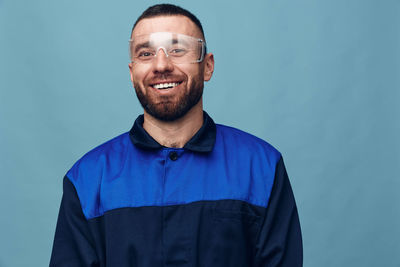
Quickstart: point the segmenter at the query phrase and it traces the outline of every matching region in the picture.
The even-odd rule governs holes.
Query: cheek
[[[140,67],[135,66],[131,71],[131,76],[134,83],[143,84],[143,82],[148,72],[144,66],[140,66]]]
[[[142,81],[141,76],[136,73],[135,72],[132,76],[132,81],[134,89],[135,87],[136,92],[137,90],[144,91],[143,80]]]
[[[203,77],[204,75],[202,69],[198,66],[194,67],[194,66],[191,68],[189,68],[184,71],[186,74],[188,78],[189,83],[198,83],[203,81]]]

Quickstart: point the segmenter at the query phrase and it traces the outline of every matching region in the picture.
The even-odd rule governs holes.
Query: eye
[[[137,55],[138,58],[142,59],[146,59],[150,58],[154,56],[154,52],[150,51],[139,51]]]
[[[182,48],[174,48],[170,50],[168,54],[174,56],[181,56],[185,54],[186,54],[187,50],[186,52],[186,49]]]

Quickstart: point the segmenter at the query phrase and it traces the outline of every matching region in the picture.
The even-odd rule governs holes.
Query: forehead
[[[133,38],[136,36],[154,33],[155,32],[171,32],[183,34],[203,39],[201,32],[195,23],[185,16],[180,15],[174,16],[160,16],[149,18],[143,19],[139,21],[132,33]]]

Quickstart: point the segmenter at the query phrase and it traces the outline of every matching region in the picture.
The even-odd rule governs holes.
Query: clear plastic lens
[[[205,53],[205,42],[200,39],[185,35],[166,32],[158,32],[148,35],[144,35],[136,37],[130,41],[130,58],[132,62],[139,63],[151,63],[160,52],[162,50],[167,57],[174,63],[194,63],[202,61]]]

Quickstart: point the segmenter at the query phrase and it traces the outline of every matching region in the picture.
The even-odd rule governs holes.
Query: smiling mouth
[[[161,90],[170,89],[175,87],[182,83],[183,82],[172,82],[168,83],[161,83],[153,84],[152,87],[156,89]]]

